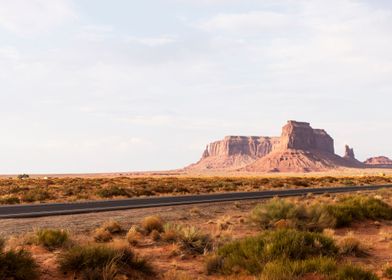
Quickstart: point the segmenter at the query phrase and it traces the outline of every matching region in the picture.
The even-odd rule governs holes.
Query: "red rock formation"
[[[205,170],[211,169],[218,170],[228,170],[267,171],[297,172],[298,171],[319,171],[339,167],[363,167],[364,165],[355,159],[353,150],[348,147],[346,149],[346,156],[343,158],[335,154],[334,149],[334,140],[325,130],[312,128],[309,123],[304,122],[288,121],[286,125],[283,127],[281,137],[263,137],[227,136],[223,140],[214,142],[208,145],[200,161],[188,167],[188,169]]]
[[[345,145],[345,155],[343,157],[346,159],[353,160],[357,159],[355,157],[354,149],[349,147],[348,145]]]
[[[188,167],[191,169],[198,169],[202,170],[207,169],[237,169],[245,166],[251,163],[257,159],[266,155],[272,151],[279,143],[279,137],[261,137],[253,136],[249,137],[241,136],[226,136],[223,140],[210,143],[206,148],[200,161]]]
[[[392,168],[392,160],[387,157],[383,156],[378,156],[380,157],[373,157],[368,159],[363,163],[371,167],[387,167]]]

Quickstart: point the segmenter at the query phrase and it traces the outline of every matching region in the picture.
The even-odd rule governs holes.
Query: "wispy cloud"
[[[267,31],[273,29],[287,27],[293,24],[293,19],[282,13],[273,12],[269,11],[252,11],[245,13],[234,13],[220,14],[216,15],[211,18],[199,22],[195,25],[206,31],[225,31],[246,32],[250,30],[253,31]]]
[[[20,35],[30,35],[48,31],[58,26],[67,21],[77,18],[75,11],[70,0],[6,0],[1,2],[0,15],[0,27]]]
[[[151,47],[162,46],[174,43],[177,41],[177,37],[172,35],[160,35],[162,36],[150,37],[127,37],[126,42],[130,43],[143,45]]]

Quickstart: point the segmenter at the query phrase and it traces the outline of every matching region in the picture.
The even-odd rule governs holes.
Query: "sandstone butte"
[[[372,158],[363,163],[359,161],[355,158],[354,150],[347,145],[344,157],[335,154],[333,138],[323,129],[313,129],[308,122],[299,122],[290,120],[283,128],[280,137],[246,136],[227,136],[222,140],[208,144],[201,158],[198,162],[187,167],[185,169],[190,171],[195,170],[199,171],[216,170],[244,171],[259,172],[301,172],[324,171],[342,167],[355,168],[386,167],[392,167],[392,161],[384,157]]]

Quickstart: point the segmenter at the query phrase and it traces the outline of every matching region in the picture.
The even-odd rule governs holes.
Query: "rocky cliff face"
[[[188,167],[188,169],[199,170],[236,170],[259,171],[282,171],[286,172],[295,171],[319,171],[341,166],[352,167],[358,167],[364,164],[357,161],[354,156],[354,152],[348,148],[345,153],[347,157],[343,158],[335,154],[333,138],[323,129],[313,129],[308,122],[289,121],[282,129],[281,137],[237,136],[228,136],[221,140],[209,144],[204,152],[200,161]]]
[[[317,168],[318,170],[327,165],[321,161],[312,165],[308,163],[303,164],[304,166],[297,168],[303,162],[309,162],[303,158],[312,151],[324,154],[334,155],[334,142],[332,138],[325,130],[312,128],[309,123],[304,122],[288,121],[282,130],[281,137],[243,136],[227,136],[222,140],[211,143],[207,146],[200,161],[188,167],[188,169],[199,170],[235,170],[247,167],[264,158],[270,158],[270,161],[264,163],[263,170],[273,168],[273,166],[278,166],[275,162],[282,162],[286,159],[290,162],[284,165],[284,170],[289,169],[297,171],[297,169],[304,170],[308,169],[313,170]],[[259,165],[249,168],[255,170],[261,169]],[[282,155],[276,155],[287,151],[291,151]],[[314,156],[310,161],[317,161]],[[305,151],[308,153],[297,152],[295,151]],[[266,157],[271,155],[275,158]]]
[[[345,153],[343,157],[346,159],[353,160],[355,160],[355,156],[354,149],[349,147],[347,144],[345,147]]]
[[[280,139],[280,149],[283,150],[291,149],[298,150],[303,150],[307,151],[312,150],[316,150],[328,153],[334,154],[334,140],[327,134],[325,130],[319,129],[313,129],[309,123],[304,122],[288,121],[288,123],[283,127],[282,132]]]
[[[223,156],[246,155],[252,157],[261,157],[271,152],[274,147],[279,143],[279,137],[262,137],[252,136],[248,137],[244,136],[227,136],[223,140],[214,142],[208,145],[206,149],[208,156]]]
[[[384,156],[381,156],[377,157],[373,157],[368,159],[363,163],[371,167],[387,167],[391,168],[392,166],[392,160],[389,158]]]

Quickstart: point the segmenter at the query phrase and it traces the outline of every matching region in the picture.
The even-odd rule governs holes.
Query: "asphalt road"
[[[358,191],[375,190],[383,188],[392,188],[392,185],[379,185],[377,186],[360,186],[338,187],[314,188],[293,189],[283,190],[274,190],[251,192],[240,192],[222,193],[195,195],[175,196],[155,197],[113,200],[86,201],[73,203],[60,203],[30,204],[16,205],[0,206],[0,219],[11,218],[27,218],[49,216],[98,212],[128,209],[168,206],[217,202],[270,198],[277,196],[281,197],[305,195],[309,193],[315,194],[334,193],[353,192]]]

